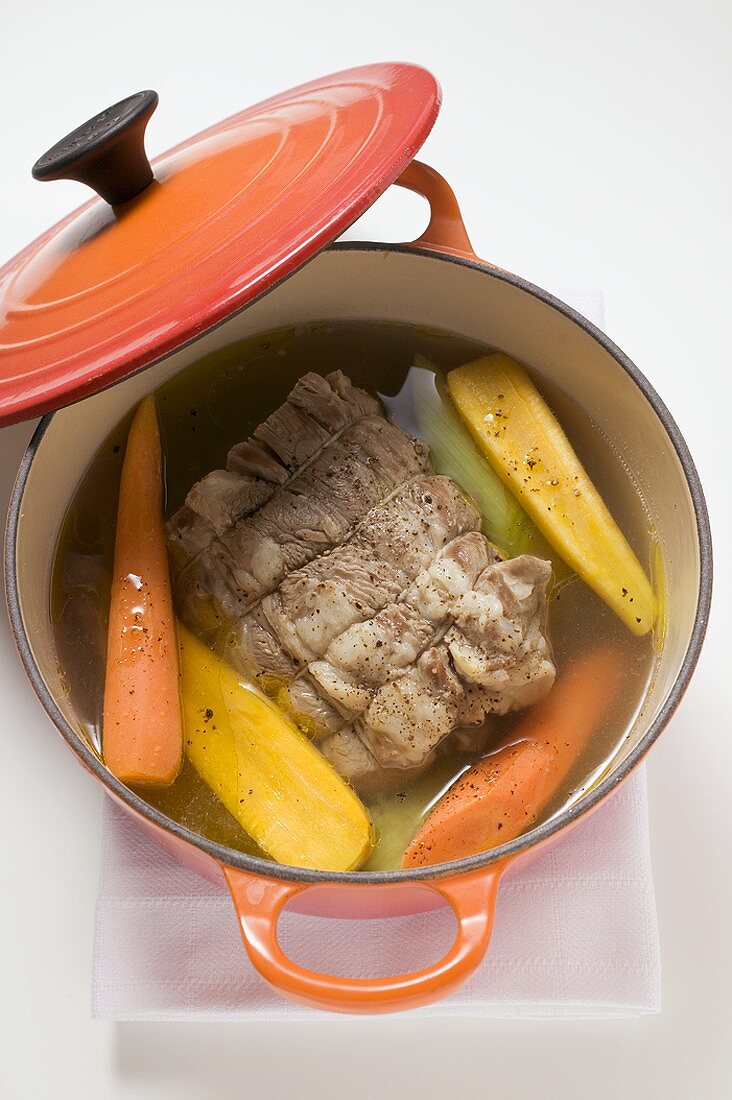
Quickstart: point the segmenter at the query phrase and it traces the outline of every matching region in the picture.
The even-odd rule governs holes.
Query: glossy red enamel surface
[[[114,209],[96,198],[38,239],[0,271],[0,424],[7,424],[70,403],[138,370],[240,309],[310,258],[346,228],[394,181],[427,137],[439,109],[440,94],[435,78],[420,67],[402,64],[378,64],[338,73],[284,93],[227,119],[153,161],[155,181],[134,200]]]

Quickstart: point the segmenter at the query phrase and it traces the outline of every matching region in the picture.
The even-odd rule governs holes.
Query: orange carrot
[[[403,868],[430,865],[483,852],[525,833],[557,793],[617,693],[623,660],[619,649],[607,646],[579,656],[559,677],[548,697],[526,714],[511,734],[511,743],[467,770],[451,787],[423,823],[402,857]]]
[[[179,692],[178,653],[163,518],[163,474],[161,446],[154,399],[148,396],[141,402],[129,431],[120,485],[109,621],[103,720],[103,753],[109,769],[125,783],[167,786],[174,781],[182,765],[183,730]]]

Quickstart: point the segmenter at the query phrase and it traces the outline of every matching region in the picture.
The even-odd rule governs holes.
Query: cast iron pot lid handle
[[[41,156],[32,169],[33,178],[40,181],[71,179],[88,185],[112,206],[127,202],[145,189],[153,181],[153,172],[145,152],[144,137],[147,124],[159,101],[158,94],[153,90],[145,90],[130,96],[99,113],[67,135]]]

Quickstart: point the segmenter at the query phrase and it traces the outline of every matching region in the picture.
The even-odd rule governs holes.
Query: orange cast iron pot
[[[699,479],[681,434],[655,391],[625,355],[595,327],[569,307],[525,281],[478,259],[472,250],[455,198],[447,183],[432,169],[413,161],[397,182],[429,198],[430,222],[420,239],[407,245],[339,243],[323,251],[303,269],[216,330],[121,383],[42,420],[24,459],[11,501],[6,546],[6,577],[11,623],[26,671],[46,711],[80,760],[124,809],[175,858],[207,877],[227,882],[250,960],[265,980],[283,996],[323,1010],[360,1013],[386,1012],[422,1006],[455,990],[477,968],[488,946],[500,878],[511,862],[570,827],[607,797],[640,761],[674,712],[694,670],[708,619],[711,585],[711,547],[708,521]],[[73,489],[107,431],[147,392],[209,350],[246,334],[310,320],[343,318],[400,319],[466,335],[503,348],[563,385],[594,417],[620,450],[653,513],[664,555],[669,590],[667,642],[634,735],[603,780],[562,813],[527,834],[488,853],[434,868],[382,873],[324,874],[272,864],[219,846],[174,823],[117,782],[79,731],[58,677],[47,600],[55,530]],[[327,916],[380,918],[451,906],[458,922],[455,942],[443,959],[418,972],[366,980],[316,973],[294,963],[283,952],[277,938],[277,919],[286,905],[300,912]]]

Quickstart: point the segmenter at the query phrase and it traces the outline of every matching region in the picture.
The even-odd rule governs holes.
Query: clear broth
[[[324,374],[339,367],[359,386],[390,397],[398,393],[416,354],[421,353],[444,371],[492,350],[488,347],[445,332],[390,323],[343,322],[306,325],[260,336],[230,346],[191,366],[159,389],[156,395],[166,464],[167,515],[178,509],[192,483],[212,469],[224,467],[228,448],[243,439],[284,400],[298,377],[309,370]],[[69,507],[56,552],[52,588],[52,617],[60,669],[84,734],[101,754],[101,719],[106,631],[119,478],[130,416],[116,426],[90,466]],[[624,656],[623,689],[541,820],[560,811],[598,781],[631,729],[641,707],[654,666],[652,638],[636,638],[582,582],[574,581],[551,598],[548,628],[559,670],[574,653],[605,640],[621,648]],[[566,393],[535,378],[613,514],[644,565],[649,563],[653,546],[651,523],[636,485],[618,455],[587,414]],[[458,751],[441,757],[427,773],[404,789],[375,797],[368,803],[381,837],[365,869],[397,868],[403,850],[430,806],[472,759]],[[264,855],[187,763],[175,784],[166,790],[138,790],[142,797],[173,820],[210,839],[250,854]],[[496,742],[505,736],[516,719],[510,716],[496,722]]]

